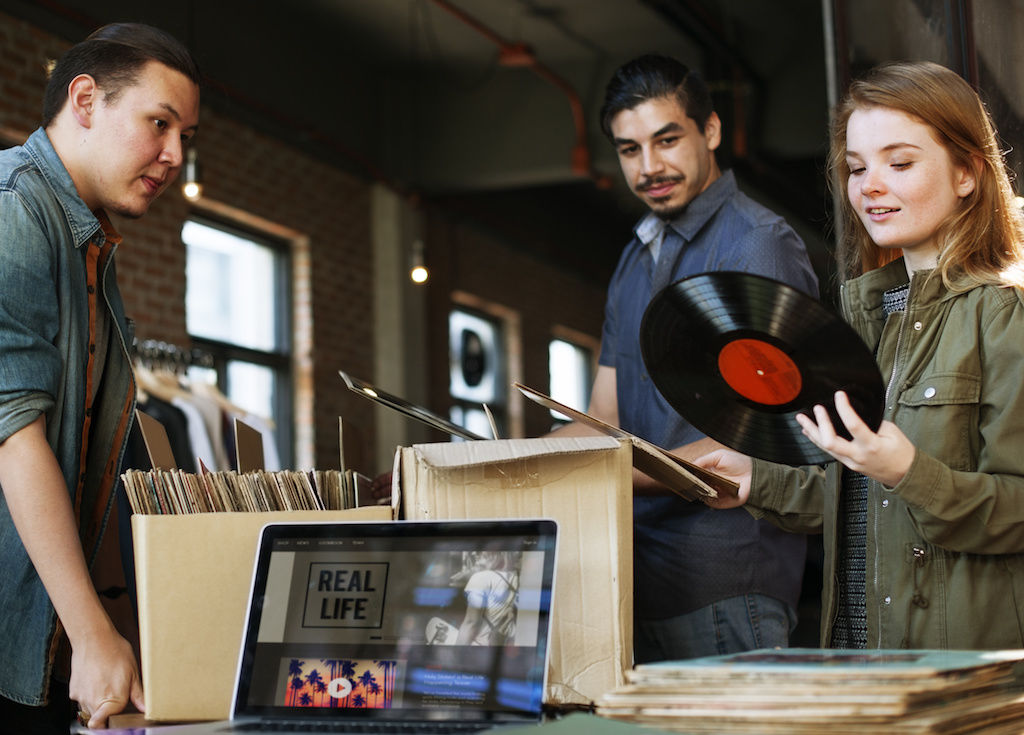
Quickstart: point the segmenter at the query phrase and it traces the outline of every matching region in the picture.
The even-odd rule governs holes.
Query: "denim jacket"
[[[881,293],[908,281],[904,261],[900,259],[847,283],[843,289],[843,314],[876,354],[886,385],[885,418],[895,423],[917,447],[907,475],[893,488],[869,481],[867,513],[867,640],[871,648],[999,649],[1024,647],[1024,408],[1024,295],[1019,289],[980,285],[960,294],[948,291],[937,274],[915,273],[905,311],[885,318]],[[825,533],[822,645],[829,643],[836,604],[835,575],[838,494],[842,492],[838,462],[822,468],[790,468],[755,460],[749,508],[792,530]]]
[[[130,337],[114,269],[113,252],[119,239],[101,212],[102,222],[83,202],[44,130],[38,129],[24,145],[0,152],[0,443],[44,414],[47,438],[63,472],[88,564],[93,564],[112,504],[113,492],[134,406],[134,385],[127,347]],[[60,626],[51,603],[14,526],[4,497],[0,496],[0,644],[4,666],[0,667],[0,696],[32,706],[46,702]],[[111,330],[99,385],[89,385],[96,358],[93,310],[108,309]]]

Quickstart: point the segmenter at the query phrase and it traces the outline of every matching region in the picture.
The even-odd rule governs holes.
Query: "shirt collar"
[[[114,227],[105,211],[101,209],[94,213],[103,232],[103,240],[111,245],[115,246],[120,244],[122,240],[122,236]]]
[[[683,212],[673,220],[666,222],[651,212],[644,216],[634,229],[635,236],[644,244],[649,245],[655,241],[659,240],[665,228],[670,226],[686,241],[691,241],[718,210],[738,190],[733,171],[727,170],[706,189],[687,205]]]

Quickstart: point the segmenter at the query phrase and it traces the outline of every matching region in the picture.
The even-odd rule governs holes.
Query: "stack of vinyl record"
[[[1024,651],[972,651],[768,649],[740,654],[643,665],[627,672],[627,683],[604,696],[598,703],[598,715],[683,733],[728,733],[773,734],[827,733],[831,735],[920,733],[993,735],[1024,732],[1024,683],[1017,677],[1024,661]]]

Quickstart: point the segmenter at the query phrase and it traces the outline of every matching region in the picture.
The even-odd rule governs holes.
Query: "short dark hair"
[[[200,84],[200,71],[195,61],[185,46],[167,32],[148,25],[137,23],[117,23],[103,26],[63,54],[52,69],[44,95],[42,126],[47,128],[66,104],[69,84],[77,75],[86,74],[92,76],[103,93],[105,102],[112,102],[122,89],[135,83],[142,67],[149,61],[156,61],[182,73],[196,84]]]
[[[629,110],[649,100],[670,97],[674,97],[703,134],[705,126],[714,109],[709,90],[702,78],[676,59],[661,55],[649,54],[633,59],[617,69],[606,87],[604,102],[600,112],[601,129],[610,140],[614,140],[611,128],[611,119],[624,110]]]

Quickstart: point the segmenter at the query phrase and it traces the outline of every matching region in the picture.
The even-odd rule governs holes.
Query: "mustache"
[[[665,184],[682,182],[685,177],[681,175],[677,176],[662,176],[642,179],[638,184],[636,188],[640,191],[645,191]]]

